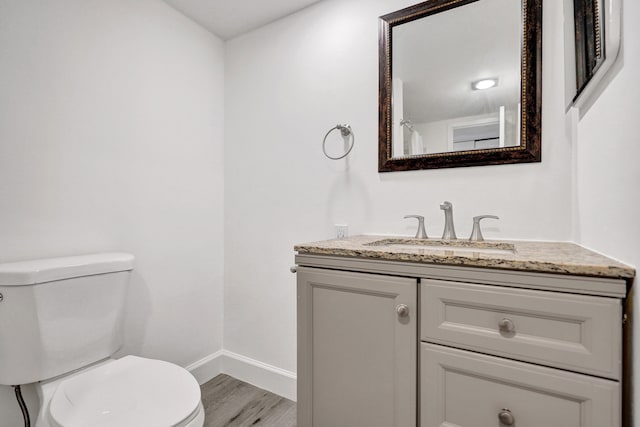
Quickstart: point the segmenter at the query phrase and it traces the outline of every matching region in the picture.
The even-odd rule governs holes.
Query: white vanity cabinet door
[[[417,279],[299,267],[297,271],[298,295],[298,422],[297,427],[415,427],[417,398]]]
[[[422,343],[421,348],[421,404],[420,409],[421,427],[620,427],[620,385],[616,382],[534,365],[431,344]],[[505,421],[501,423],[499,417],[502,412]]]
[[[423,279],[421,286],[421,339],[427,341],[466,349],[619,380],[621,375],[622,321],[622,308],[619,299],[464,283],[459,282]]]

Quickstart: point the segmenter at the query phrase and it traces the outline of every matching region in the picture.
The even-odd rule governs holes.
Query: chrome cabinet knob
[[[409,307],[405,304],[399,304],[396,308],[396,312],[399,317],[405,317],[409,316],[409,311],[410,313]]]
[[[502,332],[507,334],[511,334],[515,332],[515,325],[513,321],[507,318],[504,318],[499,321],[498,325],[500,332]]]
[[[297,266],[294,266],[290,267],[290,272],[295,274],[297,271]]]
[[[512,413],[509,409],[504,408],[499,412],[498,416],[499,422],[503,425],[507,426],[511,426],[515,424],[515,418]]]

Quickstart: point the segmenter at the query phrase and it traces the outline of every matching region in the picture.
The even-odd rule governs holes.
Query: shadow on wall
[[[333,181],[329,190],[326,206],[326,218],[335,223],[341,222],[345,224],[368,224],[373,210],[372,205],[370,192],[366,184],[358,175],[352,174],[345,174],[336,177]],[[351,233],[360,233],[364,231],[354,227]]]
[[[118,358],[128,354],[141,355],[143,350],[148,323],[152,309],[151,294],[147,283],[138,272],[134,269],[131,275],[124,308],[124,345],[114,356]]]

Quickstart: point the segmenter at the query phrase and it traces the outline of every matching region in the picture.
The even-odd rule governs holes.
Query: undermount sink
[[[417,249],[435,251],[451,251],[461,253],[480,253],[502,255],[508,255],[515,254],[515,247],[512,243],[496,242],[481,242],[458,240],[437,240],[401,238],[390,238],[376,241],[366,244],[366,246],[381,247],[387,247],[402,250],[415,250]]]

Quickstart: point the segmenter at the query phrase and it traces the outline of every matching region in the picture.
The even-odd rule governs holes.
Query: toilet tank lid
[[[100,253],[97,254],[41,259],[4,263],[0,263],[0,286],[23,286],[36,284],[85,276],[133,270],[134,255],[124,253]]]

